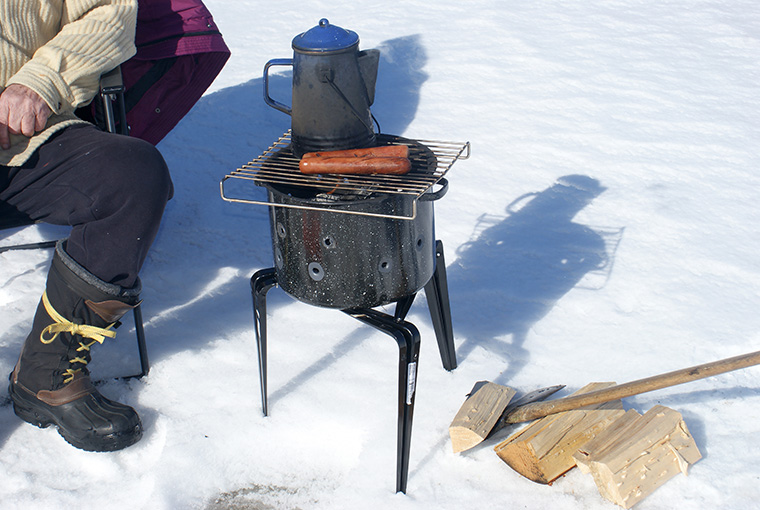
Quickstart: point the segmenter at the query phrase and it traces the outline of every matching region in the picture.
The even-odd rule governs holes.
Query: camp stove
[[[324,140],[314,133],[294,135],[296,111],[277,103],[273,106],[293,116],[293,126],[257,158],[224,177],[220,184],[221,197],[228,202],[267,205],[269,210],[274,266],[257,271],[251,278],[255,334],[258,352],[263,415],[268,415],[266,295],[272,287],[278,286],[295,299],[311,305],[336,309],[394,338],[399,346],[396,492],[406,492],[420,337],[418,329],[405,319],[418,292],[424,289],[443,365],[446,370],[453,370],[457,365],[453,336],[443,246],[435,237],[433,203],[443,197],[448,189],[447,173],[456,160],[469,158],[470,143],[417,140],[379,133],[366,134],[363,127],[367,122],[358,123],[359,135],[350,135],[351,140],[371,138],[370,146],[402,144],[408,146],[412,169],[407,175],[305,175],[299,171],[299,161],[304,150],[317,142],[321,150],[342,148],[343,138],[325,146],[337,132],[345,133],[345,129],[330,129]],[[323,58],[335,53],[358,51],[358,40],[349,35],[349,47],[300,55],[305,37],[302,33],[293,42],[296,59]],[[327,60],[314,67],[334,84],[338,83],[344,61],[333,70]],[[348,123],[355,107],[337,108],[349,94],[339,94],[334,105],[339,124]],[[267,201],[248,197],[238,191],[250,184],[266,188]],[[396,306],[393,315],[374,309],[392,303]],[[357,75],[366,79],[366,70],[356,58],[360,71]],[[306,78],[301,70],[293,69],[301,84]],[[297,65],[279,58],[278,65]],[[316,31],[332,26],[322,21]],[[325,94],[336,94],[327,85]],[[294,105],[297,86],[294,81]]]

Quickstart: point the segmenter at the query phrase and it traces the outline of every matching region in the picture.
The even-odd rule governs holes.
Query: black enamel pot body
[[[280,204],[289,207],[270,207],[270,219],[277,281],[281,288],[298,300],[318,306],[342,309],[358,307],[373,307],[393,302],[417,292],[431,279],[435,268],[435,242],[433,200],[417,200],[416,215],[412,220],[332,212],[337,208],[359,213],[409,215],[413,214],[414,198],[405,195],[382,194],[350,200],[343,200],[329,205],[323,210],[307,210],[288,206],[313,205],[313,197],[299,195],[299,190],[268,186],[269,200],[271,204]]]

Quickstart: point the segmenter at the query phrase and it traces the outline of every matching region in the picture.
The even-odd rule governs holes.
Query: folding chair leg
[[[55,247],[57,241],[43,241],[38,243],[22,244],[18,245],[4,246],[0,247],[0,254],[7,251],[22,250],[31,250]]]
[[[134,320],[139,354],[141,366],[141,372],[140,377],[146,376],[150,369],[144,330],[143,324],[143,320],[140,305],[138,304],[133,310]]]

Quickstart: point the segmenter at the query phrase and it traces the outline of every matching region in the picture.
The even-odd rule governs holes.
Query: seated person
[[[166,164],[156,147],[142,139],[107,133],[73,115],[75,109],[89,103],[98,91],[99,76],[135,55],[135,27],[137,16],[137,0],[29,0],[5,2],[0,20],[0,202],[35,221],[71,226],[69,238],[57,244],[44,292],[10,380],[10,397],[18,417],[41,428],[54,424],[65,439],[78,448],[93,451],[113,451],[132,445],[142,437],[142,423],[133,408],[104,398],[91,384],[87,370],[92,346],[114,336],[113,324],[139,303],[140,285],[138,274],[158,230],[165,205],[172,195],[172,184]]]

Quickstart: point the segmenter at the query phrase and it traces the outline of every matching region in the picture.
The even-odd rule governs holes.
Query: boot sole
[[[97,436],[93,435],[89,440],[75,437],[57,422],[56,417],[47,409],[48,405],[40,401],[32,394],[24,395],[27,391],[22,388],[17,388],[15,384],[10,384],[9,392],[15,414],[24,421],[40,428],[46,428],[52,425],[56,426],[60,435],[70,444],[79,449],[94,452],[107,452],[120,450],[134,444],[142,438],[142,427],[139,423],[135,428],[125,433],[104,435]]]

